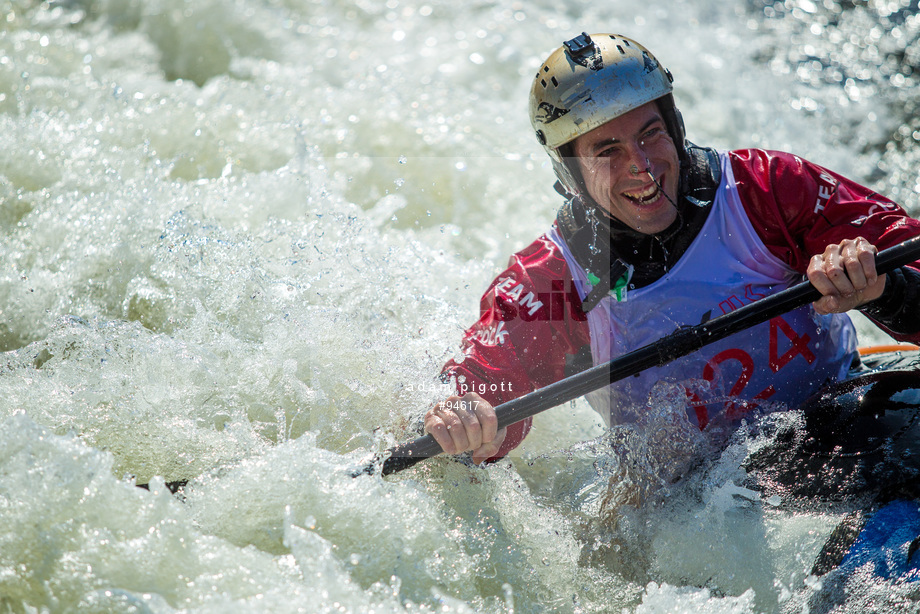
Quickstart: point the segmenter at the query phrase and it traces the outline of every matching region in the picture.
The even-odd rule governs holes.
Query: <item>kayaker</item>
[[[717,151],[688,143],[672,93],[672,76],[645,47],[621,35],[583,34],[564,43],[539,67],[530,96],[530,117],[536,136],[550,157],[565,201],[551,230],[511,257],[507,270],[498,275],[481,298],[481,317],[463,336],[463,361],[448,361],[441,376],[454,382],[457,393],[425,414],[425,428],[448,454],[472,450],[474,463],[502,457],[521,442],[531,427],[528,420],[498,432],[493,407],[668,335],[683,325],[696,325],[808,278],[824,296],[819,301],[586,397],[608,425],[631,420],[646,406],[651,390],[659,380],[684,384],[689,416],[702,428],[732,422],[754,410],[794,407],[825,384],[843,378],[855,360],[856,332],[845,312],[855,307],[897,340],[920,342],[920,266],[916,263],[879,277],[875,272],[874,253],[920,234],[920,224],[892,201],[840,175],[789,153],[753,149]]]

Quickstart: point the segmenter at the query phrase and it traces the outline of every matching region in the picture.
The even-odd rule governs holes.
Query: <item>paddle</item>
[[[572,376],[495,407],[499,430],[503,428],[652,367],[661,366],[719,340],[817,300],[821,295],[807,280],[796,285],[699,325],[683,328],[655,342]],[[406,469],[427,458],[440,454],[443,450],[431,435],[425,435],[413,441],[393,447],[383,455],[382,476]],[[880,275],[920,258],[920,236],[880,252],[876,257],[876,269]],[[364,473],[373,474],[379,458],[353,473],[354,478]]]

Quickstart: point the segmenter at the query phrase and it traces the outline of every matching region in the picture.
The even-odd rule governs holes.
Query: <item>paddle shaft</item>
[[[660,340],[500,405],[495,410],[499,429],[503,428],[650,368],[663,365],[698,350],[707,345],[817,300],[822,296],[807,280],[796,285],[701,324],[682,328]],[[406,469],[427,458],[440,454],[444,451],[430,434],[390,449],[382,467],[382,474],[386,475]],[[920,259],[920,236],[878,253],[876,257],[876,270],[880,276],[906,264]],[[355,474],[373,473],[372,464]]]

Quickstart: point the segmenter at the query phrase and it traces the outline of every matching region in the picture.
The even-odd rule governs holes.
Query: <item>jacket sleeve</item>
[[[871,190],[840,175],[791,154],[760,150],[740,150],[730,152],[731,166],[742,202],[755,229],[771,252],[803,275],[812,256],[823,253],[827,246],[863,236],[881,250],[895,245],[920,234],[920,221],[911,218],[899,205]],[[915,262],[888,275],[884,296],[860,309],[881,328],[898,340],[920,342],[920,262]]]
[[[465,332],[462,343],[463,359],[449,361],[442,370],[442,378],[453,381],[458,394],[474,391],[495,407],[563,378],[568,357],[590,342],[586,319],[564,259],[555,244],[544,236],[511,258],[508,268],[495,279],[482,297],[480,319]],[[509,427],[503,445],[493,460],[503,457],[520,444],[530,429],[532,420],[528,419]]]

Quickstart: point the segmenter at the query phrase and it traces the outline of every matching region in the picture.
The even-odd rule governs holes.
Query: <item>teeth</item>
[[[641,192],[636,193],[628,192],[624,192],[624,195],[633,200],[640,201],[645,201],[649,200],[654,196],[656,196],[659,190],[657,185],[653,184],[647,189]]]

